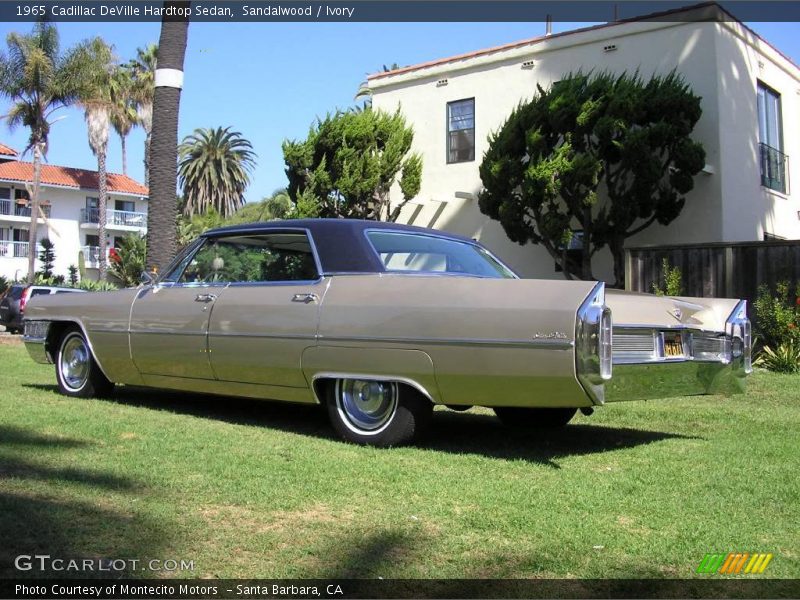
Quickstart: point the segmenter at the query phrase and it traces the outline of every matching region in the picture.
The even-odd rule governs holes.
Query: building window
[[[133,201],[115,200],[115,210],[118,211],[131,212],[135,212],[135,204]]]
[[[448,135],[447,140],[447,149],[448,163],[454,163],[471,161],[475,160],[475,102],[474,98],[451,102],[447,104]]]
[[[757,96],[761,183],[764,186],[782,193],[787,193],[786,176],[788,159],[783,152],[781,106],[781,98],[780,94],[758,81]]]
[[[559,248],[562,252],[566,261],[567,272],[572,273],[579,273],[582,266],[583,253],[584,247],[584,234],[583,230],[573,230],[570,240],[567,244],[562,243]],[[555,264],[555,272],[562,272],[563,268],[561,264],[557,262]]]

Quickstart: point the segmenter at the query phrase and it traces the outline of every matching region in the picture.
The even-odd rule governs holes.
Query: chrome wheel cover
[[[337,408],[342,421],[353,432],[363,435],[375,435],[384,430],[389,424],[397,409],[398,389],[396,382],[353,379],[337,380],[336,387],[336,398]]]
[[[66,339],[62,345],[59,360],[59,368],[64,386],[73,391],[80,391],[85,385],[88,379],[91,365],[91,357],[89,349],[85,341],[81,335],[77,334],[72,334]]]

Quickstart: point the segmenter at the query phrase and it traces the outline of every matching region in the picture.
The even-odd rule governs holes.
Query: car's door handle
[[[195,299],[196,302],[201,302],[206,303],[213,302],[218,297],[214,294],[198,294]]]
[[[316,294],[312,293],[303,293],[301,294],[295,294],[292,298],[292,302],[296,302],[308,304],[308,303],[317,302],[319,298]]]

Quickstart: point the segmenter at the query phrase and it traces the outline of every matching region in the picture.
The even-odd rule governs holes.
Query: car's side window
[[[243,234],[225,237],[211,238],[192,256],[178,280],[180,284],[201,283],[235,283],[306,281],[315,280],[319,277],[310,242],[306,234],[299,232],[277,232],[266,234]]]

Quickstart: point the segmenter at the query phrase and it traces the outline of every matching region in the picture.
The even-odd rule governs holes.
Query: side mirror
[[[142,285],[149,286],[155,285],[156,281],[156,278],[154,274],[148,271],[143,271],[140,277],[140,281]]]

